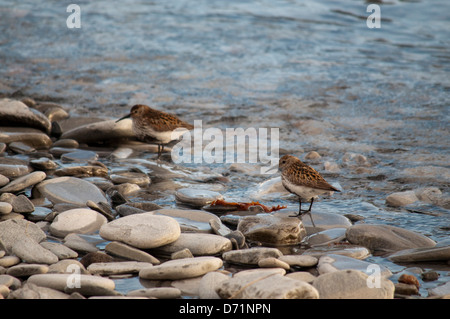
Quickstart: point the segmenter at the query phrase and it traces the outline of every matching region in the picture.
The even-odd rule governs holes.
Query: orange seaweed
[[[228,202],[224,200],[220,199],[221,200],[215,200],[209,205],[214,206],[233,206],[237,209],[235,210],[246,211],[251,206],[258,206],[262,207],[265,212],[268,213],[286,208],[288,207],[286,206],[281,206],[279,205],[270,207],[270,208],[258,202],[241,203],[233,202]]]

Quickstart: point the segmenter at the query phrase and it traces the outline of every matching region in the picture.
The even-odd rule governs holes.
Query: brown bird
[[[150,142],[152,139],[157,141],[158,147],[158,160],[164,150],[164,146],[170,142],[177,139],[187,131],[185,130],[192,130],[194,126],[181,120],[174,115],[153,109],[146,105],[139,104],[132,107],[130,113],[119,119],[115,122],[131,117],[133,131],[138,139],[144,142]]]
[[[311,213],[311,209],[315,198],[319,195],[335,191],[340,192],[339,190],[332,186],[313,168],[305,164],[299,159],[290,155],[284,155],[279,162],[279,167],[281,171],[282,183],[285,188],[291,193],[296,194],[299,198],[299,213],[291,217],[295,217],[308,213],[314,228],[315,226]],[[311,202],[310,206],[308,210],[302,210],[301,208],[302,200]]]

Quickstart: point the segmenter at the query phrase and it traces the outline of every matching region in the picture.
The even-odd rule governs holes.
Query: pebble
[[[139,271],[145,268],[151,267],[153,264],[145,262],[129,261],[123,261],[121,262],[94,263],[92,263],[86,268],[90,273],[94,275],[105,276],[123,274],[130,274],[139,273]]]
[[[336,245],[324,246],[317,246],[306,250],[303,253],[304,257],[306,255],[312,256],[318,258],[322,256],[330,254],[341,255],[357,259],[363,260],[371,255],[370,251],[366,248],[361,246],[353,245],[340,245]]]
[[[429,295],[432,296],[446,296],[450,295],[450,281],[447,282],[434,288],[432,288],[428,289]]]
[[[225,274],[218,271],[213,271],[204,275],[201,279],[199,286],[199,299],[220,299],[220,297],[217,293],[216,290],[220,285],[223,282],[229,279],[231,277]]]
[[[318,258],[312,256],[304,255],[285,255],[278,257],[279,258],[277,259],[286,263],[290,266],[307,267],[312,267],[318,264]]]
[[[29,237],[24,237],[19,240],[15,242],[11,249],[11,253],[18,257],[23,261],[32,264],[32,263],[41,264],[52,264],[58,262],[58,257],[50,251],[46,249],[33,239]]]
[[[417,248],[402,250],[390,255],[388,259],[394,262],[422,262],[439,261],[443,261],[450,260],[450,246],[445,246],[443,247]]]
[[[139,186],[140,187],[145,187],[149,185],[150,185],[151,181],[150,177],[147,174],[138,172],[133,172],[125,171],[123,172],[116,172],[110,175],[109,177],[112,182],[116,184],[121,184],[126,183],[135,184]]]
[[[386,202],[388,205],[395,206],[406,206],[415,202],[419,200],[418,199],[414,191],[406,191],[404,192],[398,192],[391,194],[390,195],[386,197]]]
[[[319,299],[319,292],[311,285],[302,281],[289,278],[279,274],[249,273],[251,274],[236,276],[221,283],[221,284],[217,290],[218,295],[222,298],[227,299]],[[277,287],[277,289],[273,289],[273,287]]]
[[[47,237],[45,233],[36,225],[32,222],[20,219],[15,219],[11,220],[0,222],[0,246],[8,252],[12,252],[12,248],[16,243],[21,241],[23,238],[27,238],[37,243],[41,242]]]
[[[188,206],[199,208],[207,205],[215,200],[223,199],[223,197],[220,193],[212,191],[199,189],[186,188],[182,188],[175,192],[175,199],[179,202]]]
[[[4,256],[0,258],[0,267],[1,267],[7,268],[18,264],[22,261],[16,256],[12,256],[7,255],[9,256]]]
[[[388,253],[406,249],[424,247],[433,247],[437,244],[432,239],[417,233],[398,227],[387,225],[378,225],[358,224],[347,229],[346,234],[347,239],[350,243],[363,246],[373,251]]]
[[[45,242],[45,241],[40,243],[40,245],[51,252],[57,256],[59,260],[72,258],[76,258],[78,257],[78,253],[66,246],[65,245],[53,242]]]
[[[268,258],[263,258],[258,261],[258,266],[262,268],[281,268],[287,270],[291,269],[290,268],[290,265],[287,263],[281,260],[274,257],[266,257]]]
[[[95,252],[99,250],[94,244],[90,243],[83,238],[76,234],[71,233],[64,237],[64,245],[77,252],[84,253]]]
[[[185,248],[189,249],[194,256],[200,256],[219,255],[223,253],[232,249],[232,244],[230,240],[224,237],[218,235],[202,233],[181,233],[177,240],[169,244],[157,248],[158,253],[169,255],[173,253],[181,250]]]
[[[33,198],[46,198],[54,204],[61,203],[69,203],[84,206],[87,201],[91,200],[94,202],[103,202],[107,203],[108,201],[102,191],[94,185],[89,182],[79,178],[73,177],[57,177],[41,182],[33,188]]]
[[[113,255],[127,259],[141,262],[145,262],[150,263],[154,265],[160,264],[159,260],[150,254],[142,250],[133,247],[123,243],[115,241],[108,243],[105,247],[105,251]]]
[[[150,288],[133,290],[128,292],[126,296],[133,297],[144,297],[148,298],[167,299],[177,299],[181,297],[181,290],[177,288],[171,287],[160,287],[156,288]]]
[[[99,230],[101,226],[107,223],[106,217],[99,213],[90,209],[80,208],[78,209],[74,209],[68,210],[57,215],[51,224],[49,230],[51,234],[57,237],[64,237],[69,234],[72,233],[84,234],[93,233]]]
[[[9,180],[14,179],[32,172],[32,168],[28,165],[28,161],[7,157],[0,157],[0,174],[9,179]]]
[[[313,275],[309,272],[305,271],[298,271],[296,272],[292,272],[285,275],[286,277],[298,280],[304,281],[310,284],[314,283],[313,282],[317,277]]]
[[[395,295],[407,295],[405,296],[413,295],[417,295],[419,294],[419,290],[417,286],[412,284],[402,283],[397,283],[393,286],[395,286]]]
[[[59,299],[57,300],[64,299],[69,299],[70,295],[51,288],[43,287],[30,283],[25,283],[22,287],[14,291],[9,295],[8,299]]]
[[[171,217],[155,215],[152,212],[132,215],[119,218],[104,225],[100,229],[100,236],[105,239],[111,241],[118,241],[123,242],[137,248],[146,249],[160,247],[173,242],[178,239],[181,233],[180,227],[177,221]]]
[[[49,265],[47,274],[48,273],[58,273],[73,274],[75,270],[81,274],[89,274],[89,273],[86,269],[83,264],[81,264],[78,260],[74,259],[65,259],[58,261],[58,262],[51,265]]]
[[[1,174],[0,175],[0,187],[4,186],[10,182],[9,178]]]
[[[394,284],[389,280],[382,277],[380,278],[379,287],[369,287],[368,282],[370,282],[369,276],[364,272],[357,270],[340,270],[321,275],[314,280],[313,285],[317,290],[321,299],[393,299],[394,295]]]
[[[40,264],[30,264],[22,263],[13,266],[9,268],[8,269],[6,273],[14,277],[26,277],[31,276],[37,274],[46,274],[50,268],[46,265]]]
[[[64,176],[87,177],[107,177],[108,175],[108,169],[100,166],[90,165],[86,165],[82,166],[75,166],[65,167],[58,169],[54,171],[54,175],[59,176]]]
[[[304,239],[304,243],[311,247],[323,245],[328,245],[340,242],[346,238],[346,228],[332,228],[323,231],[317,232],[308,236]]]
[[[218,269],[223,266],[222,259],[215,257],[209,257],[203,256],[199,257],[180,259],[172,260],[150,267],[144,269],[139,272],[139,277],[143,279],[160,280],[173,280],[191,278],[197,277]]]
[[[12,205],[10,203],[4,202],[0,202],[0,213],[1,215],[5,215],[11,213],[13,209]]]
[[[1,188],[0,189],[0,193],[4,193],[8,192],[13,193],[21,191],[25,189],[30,186],[37,184],[42,181],[47,177],[46,173],[41,171],[36,171],[17,178]]]
[[[78,150],[75,151],[62,154],[60,158],[63,163],[83,163],[91,161],[95,161],[98,160],[99,156],[96,152],[92,151],[78,149]],[[68,147],[70,146],[65,146]]]
[[[222,255],[223,260],[232,263],[251,265],[257,265],[260,259],[271,257],[277,258],[283,255],[281,251],[276,248],[260,247],[256,247],[254,248],[244,249],[240,250],[236,250],[225,252]]]
[[[361,271],[370,275],[373,271],[372,272],[372,268],[374,264],[369,262],[360,260],[345,256],[329,254],[330,255],[323,256],[319,258],[318,266],[317,267],[319,274],[323,274],[343,270],[356,270]],[[382,265],[376,265],[379,267],[380,275],[383,277],[388,278],[392,276],[392,272],[386,267]]]
[[[273,214],[263,214],[252,216],[247,216],[241,219],[240,219],[237,230],[243,233],[247,240],[264,244],[273,245],[290,245],[299,244],[306,235],[306,231],[301,220],[297,218],[288,217],[288,215],[284,213],[277,213]]]
[[[35,169],[44,171],[53,170],[59,167],[59,166],[57,163],[50,159],[46,157],[40,157],[42,158],[34,159],[30,160],[30,165]]]
[[[32,283],[38,286],[46,287],[64,292],[72,292],[76,291],[84,295],[89,296],[96,295],[100,293],[110,293],[114,291],[115,287],[114,281],[110,279],[91,275],[80,274],[75,277],[71,274],[37,274],[29,277],[27,281],[28,283]]]
[[[154,211],[155,215],[159,215],[168,216],[176,220],[180,226],[182,232],[191,232],[214,233],[210,223],[212,219],[220,223],[221,223],[220,219],[217,215],[201,210],[169,209],[165,208]]]
[[[46,133],[50,133],[51,127],[51,123],[45,115],[40,112],[36,110],[31,110],[27,105],[20,101],[6,98],[0,100],[0,116],[2,124],[13,126],[31,127],[39,129]]]

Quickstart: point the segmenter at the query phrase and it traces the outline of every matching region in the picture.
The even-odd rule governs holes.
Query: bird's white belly
[[[282,183],[285,188],[290,192],[295,194],[301,198],[302,200],[309,201],[313,198],[315,198],[319,195],[325,194],[326,193],[330,193],[330,191],[304,186],[293,184],[288,181],[283,179]]]
[[[156,131],[150,127],[146,127],[145,130],[144,130],[137,128],[133,128],[136,135],[139,139],[144,140],[149,136],[157,140],[162,144],[166,144],[174,140],[176,140],[188,130],[184,129],[177,129],[173,131]]]

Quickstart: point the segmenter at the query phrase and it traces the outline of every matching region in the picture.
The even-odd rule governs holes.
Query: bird
[[[127,118],[132,118],[132,129],[137,139],[144,142],[148,142],[156,140],[156,144],[158,145],[158,155],[157,159],[159,160],[164,149],[164,146],[172,141],[177,139],[187,131],[185,130],[192,130],[194,126],[177,118],[175,115],[154,109],[146,105],[141,104],[137,104],[131,107],[130,113],[117,120],[116,123]]]
[[[299,199],[299,209],[298,214],[290,217],[300,217],[304,214],[309,214],[312,223],[314,228],[316,227],[311,214],[311,209],[315,198],[319,195],[331,192],[339,192],[341,191],[331,185],[313,168],[304,163],[296,157],[291,155],[283,155],[279,161],[279,168],[281,172],[281,178],[283,186],[291,193],[297,195]],[[310,201],[310,205],[308,210],[301,210],[302,199],[304,201]]]

